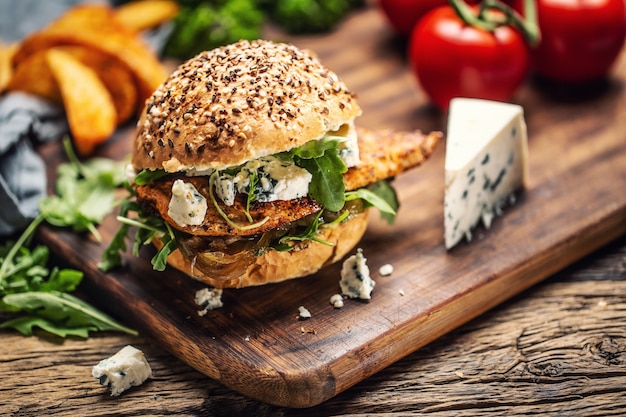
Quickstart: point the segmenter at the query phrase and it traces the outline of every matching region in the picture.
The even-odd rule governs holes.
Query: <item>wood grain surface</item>
[[[327,301],[338,289],[339,266],[333,266],[313,277],[264,288],[229,291],[224,295],[225,307],[200,318],[193,303],[193,291],[201,286],[173,271],[157,275],[150,270],[149,251],[114,274],[102,274],[95,266],[103,247],[59,230],[45,229],[40,237],[70,264],[83,267],[88,277],[84,290],[95,303],[140,329],[142,337],[134,340],[160,363],[177,366],[172,375],[190,370],[163,353],[165,349],[204,374],[249,397],[281,406],[312,407],[345,391],[364,411],[394,413],[394,398],[412,397],[414,410],[438,412],[456,410],[456,415],[477,410],[472,403],[463,405],[461,391],[481,407],[505,407],[525,401],[530,412],[534,401],[546,407],[550,384],[541,385],[547,392],[538,394],[530,384],[515,401],[505,398],[511,384],[566,375],[562,388],[571,392],[553,404],[567,400],[573,411],[602,384],[588,384],[589,375],[585,374],[578,387],[571,384],[566,358],[578,349],[576,336],[586,329],[580,316],[593,321],[592,342],[587,348],[591,369],[598,357],[618,357],[617,372],[604,374],[603,382],[622,376],[623,331],[611,328],[610,315],[620,324],[619,294],[624,294],[622,283],[590,284],[580,294],[603,294],[611,300],[587,303],[578,316],[558,306],[583,303],[572,290],[531,297],[528,302],[541,297],[542,311],[527,307],[536,321],[526,324],[523,314],[492,314],[478,320],[479,328],[466,328],[467,334],[503,334],[504,346],[477,343],[461,331],[432,355],[424,346],[620,236],[626,231],[626,112],[623,83],[626,78],[626,63],[622,58],[611,80],[588,89],[573,91],[532,80],[514,99],[525,108],[530,136],[531,181],[519,200],[489,231],[481,231],[470,245],[462,245],[447,254],[442,242],[443,145],[423,167],[396,180],[402,206],[397,222],[392,228],[374,220],[361,245],[373,271],[388,261],[395,265],[394,275],[384,278],[374,274],[378,286],[369,304],[350,300],[342,310],[334,310]],[[358,122],[368,128],[445,130],[445,115],[430,107],[404,62],[402,48],[375,9],[356,13],[336,32],[328,36],[290,39],[299,46],[311,48],[357,92],[365,114]],[[190,398],[195,394],[194,378],[221,398],[237,397],[237,405],[222,406],[226,411],[277,410],[240,397],[192,372],[195,378],[181,377],[181,385],[190,384]],[[98,337],[85,341],[67,341],[68,354],[82,364],[102,359]],[[12,336],[9,340],[17,346],[2,364],[23,363],[22,352],[35,359],[44,350],[39,339],[27,341]],[[461,354],[483,348],[485,366],[494,390],[485,390],[484,370],[471,363],[463,366]],[[546,331],[560,342],[570,334],[572,345],[559,352],[541,351]],[[127,130],[102,151],[108,156],[123,157],[128,149]],[[104,397],[99,390],[78,383],[73,399],[86,402],[89,395]],[[219,415],[219,405],[202,393],[204,406],[190,405],[194,414],[210,403],[208,415]],[[419,348],[417,374],[405,370],[404,358]],[[63,157],[57,147],[41,149],[49,162]],[[312,320],[300,321],[296,315],[301,304],[313,312]],[[109,218],[100,230],[108,241],[116,224]],[[52,351],[62,358],[51,363],[64,364],[63,346]],[[371,403],[366,397],[370,389],[382,390]],[[158,404],[143,404],[143,412],[153,414]],[[606,388],[600,392],[618,397],[624,391]],[[369,380],[365,393],[351,386]],[[459,397],[444,397],[449,385]],[[401,412],[410,411],[408,403],[399,400]],[[20,381],[18,377],[2,387],[7,390]],[[76,359],[76,349],[83,350],[87,357]],[[162,393],[139,401],[158,401]],[[554,384],[552,395],[560,395],[562,389]],[[39,399],[32,410],[46,406]],[[11,402],[12,412],[23,410]],[[508,346],[514,334],[515,347]],[[124,337],[103,340],[129,340]]]
[[[225,417],[251,415],[260,417],[315,416],[526,416],[531,415],[603,417],[623,415],[626,402],[626,237],[614,242],[529,290],[411,354],[320,405],[305,409],[281,408],[252,400],[199,373],[167,352],[153,338],[100,334],[85,341],[75,339],[63,341],[41,337],[26,338],[14,332],[2,331],[0,352],[0,416],[168,416],[173,415]],[[131,344],[145,351],[154,372],[154,378],[114,399],[91,376],[91,367],[126,344]]]

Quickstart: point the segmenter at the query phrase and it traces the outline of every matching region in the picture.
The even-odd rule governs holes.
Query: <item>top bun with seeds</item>
[[[144,169],[171,172],[199,172],[236,166],[250,160],[288,150],[324,136],[352,123],[361,112],[354,96],[332,71],[323,66],[313,54],[289,44],[261,40],[240,42],[202,53],[182,64],[148,99],[138,124],[132,164],[137,171]]]

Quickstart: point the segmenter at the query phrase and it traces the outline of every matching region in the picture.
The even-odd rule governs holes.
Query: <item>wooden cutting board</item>
[[[534,80],[519,91],[514,100],[525,108],[530,138],[530,182],[514,206],[497,219],[490,230],[478,229],[471,244],[463,243],[447,253],[443,245],[444,142],[426,164],[394,181],[402,204],[395,226],[388,226],[375,215],[361,245],[377,285],[370,301],[347,300],[343,309],[333,309],[328,299],[339,290],[340,265],[330,266],[314,276],[264,287],[224,291],[224,307],[199,317],[193,293],[203,286],[173,270],[157,273],[150,268],[151,249],[147,248],[139,259],[126,257],[126,267],[105,275],[95,267],[105,246],[64,231],[43,227],[39,237],[71,264],[86,271],[85,285],[94,303],[155,339],[162,346],[199,371],[252,398],[282,406],[307,407],[321,403],[458,326],[524,290],[562,268],[626,232],[626,62],[623,56],[609,81],[582,89],[557,88]],[[365,114],[357,122],[369,128],[421,128],[425,130],[445,130],[446,115],[430,107],[406,65],[403,50],[375,9],[359,12],[332,35],[290,39],[297,45],[315,50],[327,66],[335,70],[358,95]],[[121,158],[129,153],[132,128],[124,129],[101,151],[106,156]],[[51,168],[64,157],[58,146],[41,149]],[[118,225],[111,216],[100,228],[107,244]],[[392,276],[381,277],[378,268],[389,262],[395,267]],[[298,318],[299,305],[311,311],[312,318],[303,321]]]

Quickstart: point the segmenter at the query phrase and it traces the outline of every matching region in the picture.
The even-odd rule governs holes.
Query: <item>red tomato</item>
[[[538,23],[541,34],[541,40],[538,46],[533,52],[533,65],[537,72],[547,77],[561,81],[573,82],[593,80],[607,74],[622,48],[626,34],[626,13],[624,0],[536,0]],[[521,11],[521,1],[515,7]]]
[[[397,33],[404,36],[408,36],[415,25],[427,12],[438,6],[447,4],[448,0],[379,0],[380,7]]]
[[[378,0],[379,6],[397,33],[403,36],[408,36],[419,20],[427,13],[436,7],[448,4],[448,0]],[[469,4],[476,4],[482,0],[464,0]],[[505,0],[506,3],[512,0]]]
[[[454,97],[480,98],[507,102],[528,74],[530,63],[529,51],[521,34],[510,26],[501,26],[490,32],[466,25],[450,6],[441,6],[430,12],[418,23],[411,35],[409,46],[409,60],[422,87],[434,103],[444,110],[448,108],[449,102]]]

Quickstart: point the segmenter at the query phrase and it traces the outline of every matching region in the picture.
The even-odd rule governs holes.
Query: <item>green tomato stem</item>
[[[468,25],[484,30],[492,32],[499,27],[504,26],[510,26],[516,28],[522,34],[529,46],[533,47],[537,45],[540,39],[540,32],[538,27],[535,0],[524,0],[524,10],[525,18],[509,6],[503,3],[499,0],[484,0],[481,2],[477,13],[463,0],[449,0],[449,4],[455,11],[458,16]],[[488,13],[493,10],[497,10],[501,13]]]

